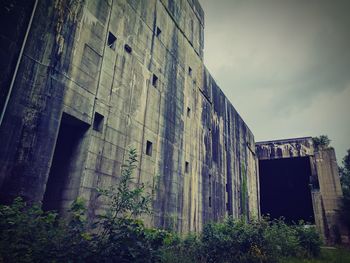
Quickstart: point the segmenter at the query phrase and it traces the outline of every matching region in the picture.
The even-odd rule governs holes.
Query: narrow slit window
[[[93,126],[93,130],[100,132],[102,132],[103,128],[104,116],[101,114],[97,112],[95,112],[94,117]]]
[[[130,54],[131,52],[132,54],[132,48],[127,44],[125,44],[124,47],[125,51]]]
[[[192,71],[193,73],[191,66],[190,68],[189,66],[188,71],[189,76],[192,76]]]
[[[108,47],[112,49],[113,50],[115,50],[116,46],[116,42],[117,38],[110,32],[109,31],[107,42]]]
[[[185,173],[189,173],[189,162],[186,161],[185,164]]]
[[[209,207],[213,206],[212,205],[212,199],[210,195],[209,197]]]
[[[153,144],[151,141],[147,141],[146,146],[146,155],[151,156],[152,156]]]
[[[158,85],[158,77],[154,74],[153,73],[152,81],[152,85],[155,87],[159,86]]]
[[[190,119],[191,115],[191,110],[188,106],[187,109],[187,117],[189,117]]]
[[[159,37],[162,31],[161,30],[157,25],[156,30],[156,36]]]

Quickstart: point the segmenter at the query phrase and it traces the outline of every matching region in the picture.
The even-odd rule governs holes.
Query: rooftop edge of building
[[[284,139],[269,140],[265,141],[259,141],[255,143],[257,145],[261,145],[273,143],[282,143],[295,142],[299,141],[312,140],[312,136],[307,136],[305,137],[300,137]]]
[[[198,0],[187,0],[189,4],[197,16],[202,26],[204,27],[205,23],[205,15],[202,7]]]

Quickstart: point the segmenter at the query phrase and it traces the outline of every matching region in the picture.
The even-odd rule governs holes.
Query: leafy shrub
[[[204,226],[202,233],[198,234],[189,234],[184,237],[161,229],[146,228],[141,221],[135,218],[139,215],[150,212],[149,206],[151,197],[144,193],[144,186],[135,184],[132,175],[136,165],[137,156],[135,150],[130,150],[128,160],[123,168],[118,186],[106,190],[98,189],[99,193],[107,200],[108,206],[105,213],[99,216],[93,224],[88,224],[85,216],[86,210],[83,200],[78,199],[72,205],[68,221],[60,219],[56,213],[42,211],[39,205],[29,205],[19,198],[15,199],[11,206],[0,206],[0,262],[165,262],[169,263],[176,262],[192,263],[199,262],[233,262],[250,263],[277,262],[280,258],[293,256],[314,257],[319,255],[321,241],[316,229],[301,222],[297,225],[291,226],[285,224],[283,220],[269,220],[265,218],[248,222],[230,217],[220,223],[210,223]]]
[[[203,258],[202,252],[202,248],[200,239],[198,235],[194,233],[190,233],[184,237],[180,237],[177,233],[169,233],[168,234],[165,240],[164,245],[161,249],[161,262],[172,263],[184,263],[205,262]]]
[[[163,234],[161,230],[150,229],[146,229],[141,222],[131,219],[121,219],[118,223],[114,225],[112,230],[106,238],[98,240],[97,245],[94,250],[93,256],[89,261],[96,262],[154,262],[159,260],[160,255],[158,250],[163,244]]]
[[[98,189],[100,195],[105,197],[109,204],[105,213],[99,216],[92,226],[98,229],[92,229],[85,218],[86,210],[83,200],[79,199],[73,203],[70,211],[69,220],[60,219],[56,212],[44,212],[38,204],[28,205],[20,198],[15,199],[11,206],[0,206],[0,262],[124,262],[153,262],[159,259],[158,248],[162,246],[166,235],[165,231],[153,229],[146,229],[141,222],[134,218],[138,215],[149,212],[149,203],[151,199],[149,195],[144,194],[144,185],[133,185],[132,173],[136,167],[137,154],[132,148],[129,152],[129,158],[123,167],[119,185],[106,190]]]
[[[119,217],[114,219],[113,223],[107,224],[108,232],[88,230],[85,215],[85,208],[82,201],[78,200],[73,204],[69,221],[61,221],[55,213],[42,211],[37,205],[29,206],[18,197],[11,206],[0,206],[0,262],[171,262],[275,262],[284,257],[314,257],[319,255],[321,240],[314,227],[308,226],[301,222],[297,225],[289,226],[282,220],[276,220],[270,221],[266,219],[256,220],[249,222],[227,218],[223,223],[210,223],[205,225],[201,234],[190,234],[182,238],[177,234],[158,229],[146,228],[141,221],[128,217]]]
[[[265,218],[258,220],[253,220],[248,223],[244,220],[236,220],[232,218],[228,218],[222,223],[210,223],[205,226],[201,235],[200,245],[198,251],[205,258],[205,262],[277,262],[280,258],[297,256],[302,257],[314,257],[319,255],[321,242],[319,235],[314,227],[305,225],[302,221],[297,225],[289,226],[282,219],[269,221]]]
[[[295,228],[290,226],[285,223],[283,219],[275,219],[269,223],[269,226],[265,229],[264,234],[265,240],[266,238],[266,243],[267,249],[271,255],[275,258],[289,256],[294,256],[299,254],[300,250],[300,243]],[[264,219],[265,221],[269,219]]]
[[[89,253],[89,246],[88,235],[86,231],[84,220],[81,216],[81,204],[79,200],[73,204],[71,211],[71,219],[67,223],[59,220],[56,213],[50,212],[43,212],[39,205],[28,205],[20,198],[16,198],[11,206],[0,206],[0,261],[9,262],[34,262],[63,261],[69,260],[76,262],[83,262]]]
[[[206,257],[206,262],[267,262],[268,260],[272,260],[267,253],[266,244],[264,237],[264,232],[268,222],[255,220],[250,223],[248,223],[243,220],[236,220],[232,218],[228,218],[222,223],[211,223],[206,225],[203,230],[202,237],[202,247]]]
[[[295,227],[300,245],[301,249],[301,256],[314,257],[319,256],[320,254],[320,247],[322,243],[321,239],[315,227],[314,226],[306,225],[302,222],[299,222],[299,224],[295,226]]]
[[[315,150],[319,150],[326,149],[329,147],[331,141],[328,137],[327,135],[321,135],[318,137],[312,137],[313,143]]]

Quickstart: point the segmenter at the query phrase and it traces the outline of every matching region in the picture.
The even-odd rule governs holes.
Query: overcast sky
[[[336,151],[339,164],[350,144],[350,1],[330,0],[226,0],[199,0],[205,12],[205,38],[204,61],[214,78],[253,132],[257,141],[309,136],[328,135]]]

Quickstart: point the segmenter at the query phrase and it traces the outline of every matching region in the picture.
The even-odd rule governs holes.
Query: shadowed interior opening
[[[43,210],[54,210],[61,213],[64,209],[69,208],[71,202],[76,198],[80,184],[80,171],[82,164],[82,159],[80,155],[84,133],[85,133],[89,126],[85,123],[69,115],[64,113],[61,122],[50,171],[43,200]]]
[[[296,222],[303,220],[311,223],[315,223],[313,210],[311,193],[309,183],[311,174],[311,170],[309,157],[298,157],[294,158],[285,158],[269,160],[260,160],[259,164],[261,212],[264,215],[269,214],[271,218],[278,218],[282,216],[286,218],[287,223]]]

